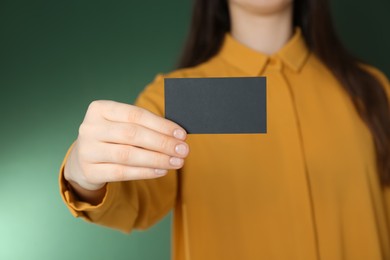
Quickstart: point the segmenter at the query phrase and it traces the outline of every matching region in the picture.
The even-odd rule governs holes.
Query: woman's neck
[[[276,52],[283,47],[293,34],[292,13],[292,5],[289,5],[279,11],[265,14],[263,13],[260,14],[246,9],[239,5],[231,3],[229,7],[230,8],[231,26],[231,33],[234,38],[245,45],[264,54],[270,55]]]

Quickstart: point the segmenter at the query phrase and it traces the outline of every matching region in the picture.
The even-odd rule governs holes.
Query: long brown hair
[[[361,61],[351,55],[344,47],[338,38],[332,23],[329,7],[327,0],[293,0],[293,25],[301,28],[306,43],[310,51],[316,55],[328,68],[339,81],[350,97],[359,115],[369,128],[373,137],[376,152],[378,173],[382,183],[390,186],[390,114],[389,103],[384,88],[376,78],[359,65]],[[226,33],[230,31],[230,18],[227,0],[195,0],[190,30],[178,67],[182,68],[195,66],[206,61],[218,53]]]

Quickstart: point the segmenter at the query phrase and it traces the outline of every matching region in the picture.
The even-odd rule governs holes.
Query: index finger
[[[186,131],[180,126],[174,122],[159,116],[145,109],[132,105],[117,102],[113,101],[107,101],[102,112],[102,116],[107,120],[111,121],[129,123],[133,123],[138,124],[166,135],[173,136],[179,139],[184,140],[186,137]]]

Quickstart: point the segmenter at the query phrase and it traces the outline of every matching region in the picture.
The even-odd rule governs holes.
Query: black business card
[[[179,124],[190,134],[210,134],[253,133],[267,133],[266,100],[266,77],[230,77],[228,78],[165,78],[165,117]]]

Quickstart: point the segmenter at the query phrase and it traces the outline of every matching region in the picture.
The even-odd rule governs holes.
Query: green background
[[[139,92],[159,72],[167,72],[173,69],[187,31],[191,7],[189,0],[154,1],[44,0],[29,1],[25,0],[0,0],[0,7],[0,170],[0,259],[75,259],[170,259],[170,215],[146,232],[136,231],[129,235],[90,224],[72,217],[62,202],[58,192],[57,177],[59,166],[68,147],[77,136],[77,130],[89,103],[97,99],[110,99],[123,102],[132,103]],[[334,0],[332,4],[336,26],[343,40],[352,52],[390,75],[389,47],[390,5],[389,0]]]

